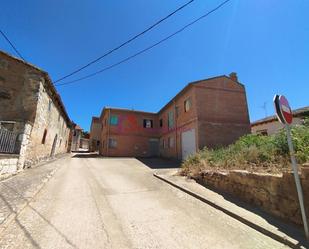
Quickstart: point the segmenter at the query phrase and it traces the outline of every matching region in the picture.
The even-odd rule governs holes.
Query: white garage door
[[[189,155],[194,154],[196,151],[195,134],[195,129],[191,129],[191,130],[186,131],[182,133],[182,159],[186,159]]]

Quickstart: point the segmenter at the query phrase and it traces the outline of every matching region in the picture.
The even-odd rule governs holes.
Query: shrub
[[[245,169],[251,171],[257,171],[277,173],[290,169],[290,165],[289,150],[285,131],[284,129],[277,134],[272,136],[263,136],[250,134],[242,137],[233,144],[227,147],[214,149],[204,148],[184,161],[182,167],[182,174],[187,175],[198,174],[204,170],[215,170]],[[299,163],[304,163],[309,161],[309,121],[306,119],[303,125],[294,126],[291,131],[295,150],[295,155]]]

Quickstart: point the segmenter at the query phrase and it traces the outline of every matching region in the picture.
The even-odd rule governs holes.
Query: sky
[[[92,116],[99,116],[104,106],[117,107],[156,112],[190,82],[215,76],[237,72],[239,81],[245,85],[251,122],[274,113],[272,100],[275,93],[282,94],[287,97],[293,109],[309,105],[309,0],[232,0],[217,11],[166,42],[123,64],[96,76],[74,84],[57,87],[70,118],[84,129],[89,130]],[[12,0],[1,2],[0,29],[4,31],[26,60],[48,72],[53,81],[69,73],[101,55],[142,31],[189,0],[84,0]],[[196,0],[187,7],[129,45],[106,57],[99,62],[67,80],[74,80],[110,65],[157,42],[215,7],[224,0]],[[14,55],[14,51],[4,39],[0,36],[0,49]]]

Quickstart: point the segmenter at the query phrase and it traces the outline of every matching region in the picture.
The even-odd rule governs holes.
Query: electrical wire
[[[181,10],[193,2],[195,0],[190,0],[190,1],[181,6],[163,18],[153,24],[149,27],[143,31],[134,36],[128,40],[124,42],[120,45],[110,50],[101,56],[95,59],[83,66],[64,76],[53,82],[56,83],[65,79],[79,72],[93,64],[97,62],[103,58],[118,50],[119,49],[133,41],[139,37],[143,35],[161,23]]]
[[[100,70],[77,79],[63,83],[57,84],[54,85],[56,86],[60,86],[72,84],[86,79],[94,76],[108,70],[113,68],[125,62],[130,60],[139,55],[153,48],[166,41],[185,30],[186,29],[199,21],[205,18],[223,6],[231,0],[226,0],[210,11],[191,22],[186,25],[180,29],[161,40],[146,48],[116,63],[106,67]]]
[[[5,34],[1,29],[0,32],[5,39],[10,45],[21,59],[25,61],[26,61],[24,58],[17,49],[7,36]]]

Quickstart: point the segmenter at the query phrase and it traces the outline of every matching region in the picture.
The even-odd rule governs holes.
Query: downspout
[[[110,110],[109,108],[107,123],[108,130],[107,131],[107,139],[106,144],[107,152],[107,156],[109,156],[109,142],[110,128]]]

